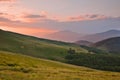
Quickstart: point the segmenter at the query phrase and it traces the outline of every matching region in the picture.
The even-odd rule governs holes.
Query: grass
[[[26,55],[32,56],[34,57],[43,58],[55,60],[64,61],[64,57],[66,56],[67,51],[70,47],[74,49],[78,52],[86,52],[88,51],[84,49],[79,47],[79,46],[69,43],[62,42],[58,41],[54,41],[45,39],[38,38],[30,36],[23,35],[15,33],[5,31],[1,30],[0,31],[0,50],[5,51],[13,52],[16,53],[20,53]]]
[[[84,67],[80,67],[71,65],[58,62],[54,61],[47,60],[43,59],[39,59],[22,55],[18,54],[16,54],[8,52],[0,51],[0,80],[119,80],[120,78],[120,73],[114,72],[101,71]]]

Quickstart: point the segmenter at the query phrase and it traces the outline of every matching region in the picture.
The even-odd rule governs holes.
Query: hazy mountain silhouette
[[[120,37],[120,30],[110,30],[105,32],[93,34],[85,36],[80,38],[80,40],[86,40],[92,42],[97,42],[108,38],[115,37]]]
[[[69,42],[73,42],[79,40],[80,37],[84,35],[79,33],[66,30],[65,30],[63,31],[56,32],[51,34],[45,35],[46,38],[54,40],[62,41]]]

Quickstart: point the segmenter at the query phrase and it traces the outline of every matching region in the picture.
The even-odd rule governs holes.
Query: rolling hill
[[[120,73],[116,72],[112,72],[102,71],[92,69],[84,67],[80,67],[71,65],[58,62],[48,60],[40,59],[35,58],[22,55],[8,52],[0,51],[0,80],[119,80],[120,78]]]
[[[68,50],[69,50],[69,48],[72,48],[72,50],[75,50],[75,54],[80,54],[78,57],[82,57],[81,59],[83,59],[86,60],[85,65],[79,65],[79,66],[86,66],[87,65],[87,67],[94,68],[94,69],[101,69],[101,70],[104,70],[104,67],[106,67],[107,66],[107,69],[105,69],[110,71],[118,71],[119,72],[120,70],[119,70],[119,63],[118,62],[119,61],[119,57],[116,56],[112,57],[112,58],[117,58],[113,60],[118,60],[116,62],[114,65],[109,65],[109,63],[111,64],[113,62],[109,61],[111,59],[111,56],[108,55],[102,51],[94,48],[86,48],[86,47],[81,47],[81,46],[70,43],[60,42],[60,41],[47,40],[48,39],[36,38],[36,37],[32,37],[32,36],[26,36],[26,35],[18,34],[18,33],[9,32],[9,31],[3,31],[3,30],[0,30],[0,51],[8,51],[9,52],[17,53],[18,54],[28,55],[28,56],[36,57],[37,58],[49,59],[49,60],[60,61],[60,62],[64,62],[64,63],[70,63],[67,61],[66,56],[69,56]],[[107,60],[106,61],[109,61],[108,66],[106,64],[105,65],[104,64],[103,65],[101,63],[102,69],[97,67],[93,67],[93,65],[91,66],[91,63],[93,63],[93,62],[95,58],[97,59],[99,59],[99,58],[103,58],[103,60],[102,61],[104,61],[105,59],[104,56],[107,56]],[[94,57],[95,56],[95,58],[92,58],[90,59],[91,62],[89,62],[88,58],[86,57],[93,56]],[[81,60],[78,58],[78,60],[75,60],[78,61],[77,63],[84,64],[83,62],[81,62],[79,60]],[[81,53],[87,54],[86,53],[91,55],[85,55],[84,57]],[[96,66],[99,66],[99,64],[97,62],[94,62],[96,64]],[[116,68],[112,68],[113,66],[116,66]],[[96,55],[98,56],[98,58],[96,58]],[[91,53],[94,53],[94,54],[91,54]],[[96,60],[96,61],[99,61],[99,60]],[[74,58],[77,59],[77,58]],[[99,56],[101,56],[99,57]],[[102,55],[101,55],[102,54]],[[72,55],[73,56],[73,55]],[[75,56],[76,57],[76,56]],[[83,57],[82,56],[83,56]],[[87,59],[87,60],[86,59]],[[76,64],[75,64],[76,65]]]
[[[81,37],[80,40],[87,40],[87,41],[95,43],[96,42],[106,39],[113,37],[120,37],[120,30],[110,30],[105,32],[93,34]]]
[[[93,46],[103,50],[105,50],[111,53],[119,53],[120,55],[120,37],[115,37],[113,38],[105,39],[105,40],[95,43]]]
[[[28,36],[20,34],[7,31],[0,30],[0,50],[5,51],[13,52],[18,53],[23,53],[21,54],[32,56],[41,58],[45,58],[55,60],[64,60],[64,56],[66,56],[67,51],[70,47],[74,49],[78,52],[86,52],[88,51],[74,44],[68,43],[57,41],[50,40],[39,38],[34,37],[30,36]]]
[[[74,42],[75,44],[80,45],[89,46],[93,44],[92,42],[87,41],[83,40],[79,40],[79,41]]]

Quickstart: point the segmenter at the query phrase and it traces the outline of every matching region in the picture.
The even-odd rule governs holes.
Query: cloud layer
[[[14,0],[0,0],[1,1],[16,1]]]
[[[7,30],[9,30],[31,35],[40,36],[42,35],[51,33],[62,30],[68,30],[81,33],[94,33],[100,31],[111,29],[116,29],[120,28],[120,17],[116,17],[108,16],[97,13],[94,14],[94,12],[92,13],[81,14],[81,13],[76,11],[79,11],[75,7],[73,11],[73,2],[71,8],[64,9],[67,5],[63,4],[63,5],[63,9],[60,5],[58,9],[59,2],[55,9],[54,7],[48,7],[50,4],[47,5],[45,1],[47,8],[44,6],[42,6],[43,4],[40,6],[33,0],[35,3],[30,3],[33,1],[25,0],[20,0],[17,3],[17,0],[0,0],[0,28]],[[62,15],[64,12],[68,14],[69,15]],[[39,3],[42,4],[39,1],[41,0],[38,0]],[[63,10],[63,12],[59,12],[62,10]],[[71,12],[70,14],[68,13],[66,12]],[[75,14],[71,14],[72,13],[77,13]],[[54,12],[54,8],[56,12]],[[32,5],[30,4],[34,4],[35,5]],[[80,10],[84,10],[84,7],[83,9]],[[57,2],[56,0],[54,1]],[[75,0],[70,0],[73,1]],[[21,5],[20,2],[20,1],[21,1]],[[53,11],[54,13],[51,12]],[[30,1],[28,2],[26,1]],[[37,7],[34,7],[35,6]]]
[[[55,19],[48,16],[49,15],[37,14],[27,14],[19,15],[15,16],[17,15],[13,15],[6,13],[2,13],[1,11],[0,16],[0,25],[2,29],[10,30],[26,34],[34,35],[35,36],[39,36],[41,37],[43,35],[52,33],[57,31],[64,30],[68,30],[81,33],[94,33],[100,31],[111,29],[118,29],[120,26],[120,17],[109,17],[102,15],[98,15],[92,14],[94,15],[88,15],[73,17],[66,17],[65,20],[60,20],[59,18],[59,20],[55,18]]]
[[[92,20],[105,19],[110,18],[108,16],[95,14],[90,14],[92,15],[89,14],[87,15],[83,15],[71,17],[69,17],[70,22],[71,21],[81,21],[88,20]]]

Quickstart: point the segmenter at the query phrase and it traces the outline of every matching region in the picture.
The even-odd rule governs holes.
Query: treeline
[[[67,53],[69,54],[65,57],[67,63],[68,63],[80,66],[84,66],[96,69],[104,70],[109,71],[115,71],[120,72],[120,56],[111,55],[101,54],[93,54],[85,53],[81,53],[77,54],[79,53],[71,54]]]

